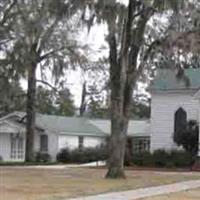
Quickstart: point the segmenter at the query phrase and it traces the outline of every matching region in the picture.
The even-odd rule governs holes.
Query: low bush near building
[[[152,154],[149,152],[144,152],[140,153],[134,154],[132,156],[132,163],[139,166],[152,166],[154,165],[153,158]]]
[[[154,153],[146,152],[139,153],[133,154],[128,156],[128,160],[125,155],[125,165],[128,166],[133,165],[149,167],[155,167],[176,168],[181,168],[188,167],[192,166],[195,160],[193,156],[189,153],[184,151],[171,151],[169,152],[161,149],[159,150],[154,151]],[[106,147],[104,146],[100,146],[102,147],[90,148],[78,149],[70,150],[67,148],[61,150],[57,155],[57,160],[58,162],[67,163],[85,163],[97,161],[106,160],[108,159],[108,151]]]
[[[199,132],[199,126],[197,121],[193,120],[189,120],[189,121],[184,123],[187,123],[181,126],[177,128],[179,129],[174,133],[174,140],[178,146],[182,146],[186,151],[193,155],[197,155],[198,150]]]
[[[99,147],[94,148],[90,148],[78,149],[70,150],[67,148],[61,150],[57,155],[57,160],[58,162],[67,163],[85,163],[97,161],[103,160],[107,160],[108,155],[107,148],[103,147],[105,146],[101,146]]]
[[[166,167],[171,160],[170,156],[171,158],[171,156],[169,152],[165,152],[167,151],[160,149],[162,150],[158,150],[154,152],[152,156],[153,156],[153,162],[155,166],[160,167]]]
[[[47,163],[51,162],[51,156],[47,153],[37,152],[35,155],[35,162],[38,163]]]
[[[66,163],[70,162],[70,158],[71,160],[70,155],[70,150],[67,148],[62,149],[59,153],[58,153],[56,158],[58,162],[65,163]]]
[[[133,154],[132,159],[133,164],[140,166],[157,167],[175,168],[176,167],[188,167],[192,166],[195,160],[195,159],[190,153],[183,151],[172,151],[168,152],[164,150],[157,150],[152,154],[148,152]]]
[[[191,153],[183,151],[172,151],[170,155],[171,155],[171,159],[175,167],[188,167],[193,165],[195,161],[195,155],[194,157]]]

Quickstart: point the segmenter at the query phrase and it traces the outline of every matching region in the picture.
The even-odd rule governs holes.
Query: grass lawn
[[[200,188],[198,188],[198,189],[186,191],[170,194],[165,195],[161,196],[154,197],[142,199],[143,200],[199,200],[200,198]]]
[[[153,186],[172,183],[180,181],[190,180],[195,179],[200,179],[200,173],[182,173],[160,172],[136,171],[130,170],[126,172],[128,178],[124,180],[107,180],[103,178],[107,170],[103,169],[76,168],[62,169],[32,169],[20,167],[0,167],[0,200],[58,200],[69,197],[85,196],[93,194],[104,193],[114,191],[118,191],[134,189],[144,187]]]

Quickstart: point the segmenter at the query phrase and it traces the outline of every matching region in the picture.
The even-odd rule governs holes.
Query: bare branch
[[[43,84],[46,85],[52,89],[56,92],[58,92],[58,89],[52,85],[50,83],[43,80],[37,80],[35,81]]]
[[[40,56],[39,60],[40,62],[45,59],[52,56],[54,54],[64,49],[64,47],[61,47],[61,48],[50,51],[45,54],[41,56]]]
[[[160,40],[160,39],[153,41],[149,46],[148,44],[148,48],[145,53],[143,57],[142,61],[138,67],[137,70],[136,76],[138,77],[142,74],[145,64],[147,61],[152,52],[155,48],[160,46],[165,40],[165,39]]]
[[[3,17],[1,21],[0,22],[0,26],[3,26],[5,22],[6,22],[9,17],[9,14],[13,7],[17,4],[17,0],[13,0],[13,1],[10,5],[5,11],[3,15]]]
[[[39,62],[40,62],[45,59],[50,57],[54,54],[61,51],[67,49],[65,50],[69,50],[68,51],[73,53],[74,52],[73,48],[74,50],[75,46],[63,46],[57,49],[52,50],[41,56],[40,55]]]
[[[53,31],[59,20],[59,18],[57,17],[48,29],[42,34],[41,35],[39,38],[38,42],[39,46],[40,47],[37,47],[38,52],[39,50],[39,49],[43,48],[43,46],[49,38],[51,35]]]

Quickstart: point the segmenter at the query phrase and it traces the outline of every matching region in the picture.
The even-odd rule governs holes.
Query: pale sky
[[[99,58],[103,56],[108,56],[108,50],[102,49],[102,47],[107,47],[107,43],[105,40],[105,34],[107,33],[107,29],[106,25],[103,24],[99,25],[95,24],[91,29],[89,33],[88,34],[87,28],[83,28],[83,30],[80,35],[79,40],[82,44],[86,44],[90,46],[92,53],[90,57],[91,59],[95,61]],[[92,81],[88,75],[85,75],[86,77],[83,77],[83,71],[79,69],[74,70],[68,70],[66,73],[66,78],[67,80],[66,85],[70,90],[74,98],[75,105],[78,107],[80,106],[81,98],[82,85],[85,78],[90,81]],[[21,82],[22,87],[26,90],[27,90],[27,80],[22,79]],[[48,80],[45,80],[52,84],[52,78],[50,74],[47,69],[46,75],[48,76]],[[38,67],[37,74],[37,79],[41,79],[41,75]]]

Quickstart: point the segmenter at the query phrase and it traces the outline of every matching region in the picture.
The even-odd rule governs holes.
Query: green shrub
[[[70,151],[68,148],[64,149],[61,150],[57,155],[57,160],[58,162],[67,163],[85,163],[97,161],[103,160],[107,160],[108,155],[107,148],[103,146],[98,146],[100,147],[93,148],[75,149]]]
[[[187,167],[192,166],[194,162],[194,158],[191,154],[191,153],[183,151],[172,151],[170,155],[170,160],[172,160],[172,163],[173,161],[175,167]]]
[[[147,167],[151,166],[156,167],[165,167],[169,168],[180,167],[189,167],[193,165],[195,159],[194,158],[190,153],[183,151],[179,151],[173,150],[175,151],[168,152],[164,150],[157,150],[152,154],[148,152],[140,153],[132,155],[132,163],[139,166],[147,166]]]
[[[70,158],[69,162],[74,163],[86,163],[88,159],[88,162],[90,162],[90,158],[87,158],[87,155],[86,155],[88,150],[85,150],[85,148],[83,153],[83,150],[75,149],[76,150],[72,150],[70,153]]]
[[[159,150],[154,151],[153,156],[153,162],[155,166],[160,167],[165,167],[168,162],[169,162],[170,158],[170,157],[169,153],[164,150],[161,149]]]
[[[70,152],[68,148],[63,148],[65,149],[61,149],[61,151],[57,154],[57,158],[56,156],[58,162],[60,162],[65,163],[70,162],[71,158],[70,157]]]
[[[143,165],[146,166],[153,166],[154,164],[154,160],[152,154],[149,152],[144,152],[142,158],[143,156]]]
[[[0,162],[4,161],[3,160],[2,156],[0,154]]]
[[[70,154],[71,158],[71,162],[76,163],[85,163],[97,161],[102,160],[107,160],[107,152],[105,148],[101,147],[98,147],[94,148],[85,148],[81,150],[77,149],[73,150]]]
[[[133,154],[133,158],[132,159],[133,164],[140,166],[151,166],[155,165],[153,163],[153,157],[151,153],[149,152],[145,152],[141,153]]]
[[[46,163],[51,162],[51,156],[47,153],[37,152],[35,155],[35,162],[42,163]]]
[[[143,166],[143,158],[142,153],[135,153],[134,155],[133,153],[133,157],[132,160],[133,164],[140,166]]]
[[[189,120],[185,126],[180,127],[180,129],[176,132],[174,134],[174,141],[178,146],[182,146],[185,150],[194,156],[196,156],[198,151],[199,132],[199,129],[198,122],[194,120]]]
[[[191,155],[190,153],[183,151],[173,151],[169,152],[161,149],[162,150],[157,150],[153,153],[151,154],[150,152],[136,153],[131,155],[131,161],[129,156],[128,161],[127,161],[125,156],[125,165],[132,165],[132,164],[140,166],[155,167],[165,167],[169,168],[180,167],[188,167],[193,165],[194,159]],[[102,147],[90,148],[85,148],[81,150],[79,149],[72,150],[70,151],[67,147],[66,149],[62,149],[57,155],[57,160],[58,162],[67,163],[85,163],[103,160],[107,160],[108,156],[108,152],[106,147]]]

